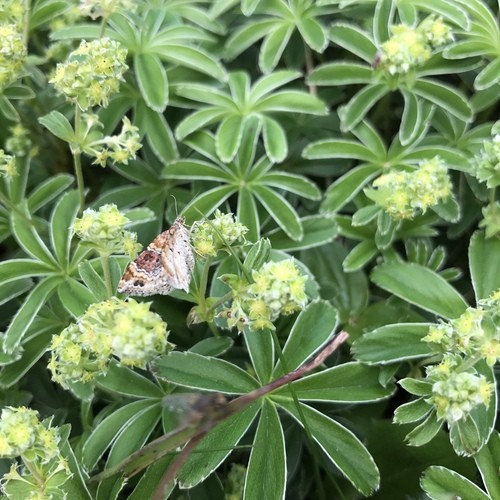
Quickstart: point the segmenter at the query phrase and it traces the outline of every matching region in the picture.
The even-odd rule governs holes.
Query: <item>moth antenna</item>
[[[176,197],[174,195],[170,194],[171,197],[173,198],[175,211],[176,217],[178,217],[179,216],[177,202]]]

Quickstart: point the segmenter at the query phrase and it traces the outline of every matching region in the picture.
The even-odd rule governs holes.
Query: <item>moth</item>
[[[137,258],[128,265],[118,285],[118,292],[130,295],[141,296],[149,296],[157,294],[165,295],[176,289],[182,289],[188,292],[194,265],[194,256],[190,241],[190,231],[184,226],[184,217],[177,217],[171,227],[157,236]]]

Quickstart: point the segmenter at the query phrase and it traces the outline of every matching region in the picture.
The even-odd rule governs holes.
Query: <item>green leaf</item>
[[[316,115],[326,115],[328,111],[323,101],[316,97],[305,92],[289,90],[285,91],[277,92],[261,99],[254,107],[254,111],[263,113],[274,112],[285,112],[300,113]]]
[[[333,219],[327,215],[313,215],[301,218],[304,235],[300,241],[293,240],[287,236],[283,230],[278,228],[271,231],[266,235],[272,243],[272,247],[277,250],[291,251],[298,250],[303,250],[323,245],[334,240],[337,234],[337,226]]]
[[[445,221],[454,223],[459,221],[461,217],[461,209],[460,205],[456,199],[452,196],[437,205],[433,206],[432,209],[435,213],[445,220]]]
[[[196,180],[207,180],[221,182],[230,182],[234,180],[232,174],[226,167],[211,164],[200,160],[179,160],[166,166],[162,173],[162,177],[169,179]]]
[[[155,47],[155,52],[162,58],[179,65],[187,67],[208,75],[222,82],[227,80],[227,75],[222,65],[209,53],[199,48],[185,45],[175,44],[169,44],[162,47]]]
[[[456,89],[443,83],[428,79],[420,78],[415,83],[412,90],[415,94],[425,99],[442,108],[448,113],[450,113],[460,119],[469,122],[472,117],[472,110],[465,96]]]
[[[421,420],[427,416],[433,407],[422,398],[419,398],[408,403],[402,405],[397,408],[394,413],[394,423],[400,424],[404,424],[416,422]]]
[[[75,318],[77,318],[83,314],[91,303],[96,302],[96,299],[90,290],[79,282],[72,278],[69,278],[59,285],[57,290],[60,301],[68,312]]]
[[[181,96],[225,110],[225,113],[229,111],[233,113],[237,111],[237,107],[232,97],[225,92],[215,87],[202,84],[188,83],[183,83],[176,87],[176,93]]]
[[[209,190],[193,199],[183,210],[183,214],[187,220],[198,220],[200,216],[200,212],[208,217],[211,213],[227,200],[236,190],[234,186],[220,186]]]
[[[500,254],[500,241],[496,238],[485,239],[484,233],[477,231],[473,235],[470,241],[469,252],[469,264],[472,282],[474,289],[476,300],[486,299],[494,292],[500,288],[500,261],[498,257]]]
[[[169,96],[167,75],[162,63],[158,56],[147,53],[143,53],[134,55],[134,67],[138,85],[142,95],[147,105],[153,110],[159,112],[163,112],[167,105]]]
[[[415,139],[419,130],[423,116],[423,102],[416,97],[412,92],[409,92],[404,89],[401,89],[405,104],[403,112],[399,134],[401,145],[405,146],[412,143]]]
[[[411,394],[418,396],[430,396],[432,392],[432,383],[425,380],[419,379],[414,379],[409,377],[400,380],[399,383],[405,390]]]
[[[33,285],[33,281],[30,279],[17,279],[19,280],[11,281],[4,283],[0,282],[0,306],[8,302],[16,297],[25,293],[31,289]]]
[[[254,194],[265,208],[269,214],[290,238],[294,240],[300,240],[303,235],[303,231],[299,217],[295,210],[285,198],[263,185],[252,185]]]
[[[238,29],[230,36],[225,45],[225,53],[226,59],[230,61],[259,40],[268,34],[275,24],[275,20],[271,19],[265,19],[259,20],[255,19],[252,23],[249,23]]]
[[[285,443],[283,431],[277,411],[274,405],[268,401],[264,401],[249,460],[245,482],[243,499],[267,498],[272,499],[284,498],[286,481],[286,466]]]
[[[285,23],[278,25],[281,23],[276,22],[274,28],[268,32],[263,41],[259,55],[259,67],[264,74],[271,73],[278,63],[287,45],[294,30],[294,24]]]
[[[321,206],[321,212],[335,212],[339,210],[362,190],[364,186],[379,174],[381,170],[377,165],[363,165],[355,167],[338,179],[328,188]]]
[[[451,498],[461,498],[469,500],[488,500],[490,497],[468,479],[454,471],[440,466],[430,466],[425,472],[420,481],[422,489],[434,500],[443,500]]]
[[[34,213],[64,192],[71,184],[74,178],[68,174],[58,174],[47,179],[41,183],[32,191],[28,197],[28,206],[30,213]]]
[[[39,118],[38,121],[52,133],[52,134],[66,142],[71,143],[75,141],[76,137],[73,128],[67,118],[58,111],[52,111],[44,116]]]
[[[307,17],[299,17],[297,20],[297,27],[303,39],[310,48],[321,53],[325,50],[328,44],[328,40],[326,31],[322,24],[319,23],[316,19]]]
[[[329,86],[349,85],[358,84],[367,84],[371,82],[373,78],[373,70],[368,66],[363,64],[347,62],[334,62],[324,64],[316,67],[310,74],[307,79],[308,85]]]
[[[233,346],[234,342],[231,337],[225,337],[222,336],[218,337],[212,337],[204,339],[192,346],[188,351],[204,356],[210,356],[214,357],[219,356],[229,350]]]
[[[273,162],[278,163],[282,162],[286,158],[288,151],[288,146],[285,132],[279,123],[275,120],[269,117],[263,117],[262,122],[263,125],[262,132],[266,153],[267,155]]]
[[[434,1],[424,0],[412,0],[412,4],[418,8],[432,14],[441,16],[445,19],[450,21],[462,29],[467,31],[469,28],[470,20],[465,9],[461,8],[458,4],[458,2],[447,0],[438,0]]]
[[[313,200],[319,200],[321,197],[321,193],[314,183],[305,177],[303,176],[285,172],[278,172],[274,171],[274,172],[264,174],[260,179],[262,183],[276,188],[285,190],[306,198]]]
[[[19,346],[25,333],[36,317],[37,313],[54,291],[55,288],[63,281],[63,277],[59,276],[50,276],[40,281],[31,291],[21,306],[13,317],[5,333],[3,340],[4,350],[11,353]]]
[[[215,391],[230,394],[242,394],[256,389],[259,385],[257,381],[247,373],[235,365],[226,361],[215,358],[202,356],[191,352],[173,352],[165,356],[160,357],[157,362],[159,374],[170,382],[181,386],[210,391]]]
[[[256,374],[263,385],[270,381],[274,364],[274,349],[272,337],[270,332],[266,330],[262,331],[253,331],[245,328],[243,332],[249,355]]]
[[[82,461],[87,470],[92,470],[95,466],[106,450],[114,441],[121,431],[122,428],[127,426],[132,418],[137,414],[153,406],[157,406],[157,402],[149,400],[140,400],[129,403],[115,411],[99,422],[98,422],[83,445],[82,454]]]
[[[223,162],[228,163],[234,158],[240,145],[244,128],[245,120],[242,116],[235,115],[226,118],[221,122],[216,135],[216,150],[219,157]]]
[[[23,345],[23,350],[22,357],[7,366],[4,366],[0,372],[0,388],[5,389],[10,388],[19,382],[39,359],[44,355],[51,341],[53,331],[48,330],[41,333],[30,339],[25,343]]]
[[[330,33],[330,40],[344,48],[371,64],[375,57],[377,52],[377,48],[369,33],[363,31],[356,26],[345,23],[337,23],[332,25]]]
[[[11,222],[12,232],[21,248],[29,255],[52,267],[57,265],[55,260],[51,252],[44,243],[31,223],[29,223],[23,218],[15,212],[11,212]]]
[[[280,71],[275,71],[268,75],[263,76],[256,81],[252,87],[250,92],[249,101],[253,104],[255,104],[265,96],[269,94],[274,90],[300,77],[301,73],[297,71],[282,70]]]
[[[486,49],[484,41],[468,40],[461,40],[445,48],[443,52],[443,56],[447,59],[464,59],[472,57],[484,55]]]
[[[53,267],[39,261],[30,259],[12,259],[0,262],[0,283],[4,284],[24,278],[31,278],[39,276],[43,276],[52,273]]]
[[[431,351],[428,343],[422,341],[422,338],[428,334],[429,328],[432,324],[428,323],[403,323],[397,324],[386,325],[366,333],[365,333],[352,344],[352,351],[356,359],[364,363],[373,364],[391,364],[395,362],[426,357],[431,355]]]
[[[146,132],[146,138],[148,143],[157,157],[165,165],[178,158],[179,155],[176,142],[171,129],[163,114],[150,108],[139,101],[136,107],[136,112],[135,123],[141,130]]]
[[[79,274],[86,286],[92,293],[96,301],[102,301],[108,298],[108,294],[107,290],[106,285],[101,277],[94,268],[88,260],[83,260],[78,266]]]
[[[380,46],[384,42],[390,38],[390,29],[394,22],[394,13],[396,5],[392,0],[381,0],[376,3],[376,5],[373,22],[373,29],[375,42]]]
[[[128,456],[142,447],[146,442],[151,433],[153,432],[161,417],[161,406],[157,400],[155,403],[144,409],[138,412],[128,421],[126,425],[121,428],[120,432],[112,444],[106,463],[107,468],[118,464]]]
[[[430,442],[438,433],[440,431],[444,421],[437,419],[435,411],[433,411],[423,422],[412,430],[406,437],[406,439],[411,446],[422,446]]]
[[[143,500],[146,498],[153,498],[155,492],[160,482],[171,463],[175,459],[175,455],[167,455],[155,461],[155,462],[148,467],[137,483],[132,493],[126,498],[129,500]],[[175,487],[172,483],[171,490]]]
[[[378,159],[369,148],[364,145],[352,140],[336,139],[329,139],[311,143],[304,149],[302,154],[304,158],[311,159],[325,159],[343,158],[354,159],[372,163]]]
[[[351,318],[357,317],[366,308],[368,299],[368,282],[363,272],[345,273],[341,265],[347,254],[346,250],[337,243],[333,243],[316,248],[310,249],[306,252],[301,253],[301,260],[311,271],[320,285],[322,298],[330,300],[339,313],[341,323],[349,322]]]
[[[324,401],[340,403],[365,402],[370,402],[388,398],[395,391],[392,384],[384,387],[378,382],[379,368],[366,366],[359,363],[351,362],[329,368],[314,374],[308,375],[293,383],[293,387],[298,398],[302,401]],[[282,396],[276,401],[281,401],[283,396],[291,397],[289,388],[285,387],[273,392],[272,396]]]
[[[246,255],[243,264],[243,266],[250,272],[254,269],[259,269],[263,265],[270,260],[271,246],[269,239],[265,238],[261,238],[252,246]]]
[[[177,127],[175,133],[178,140],[182,140],[190,134],[204,127],[219,121],[227,115],[227,111],[225,109],[221,109],[217,107],[211,107],[202,109],[191,114],[181,121]]]
[[[245,235],[248,241],[254,242],[258,240],[260,235],[260,229],[259,216],[256,202],[251,190],[247,186],[243,186],[239,191],[238,195],[237,214],[238,220],[249,229],[248,233]]]
[[[354,487],[364,495],[369,496],[379,487],[380,475],[374,460],[364,446],[353,433],[335,421],[317,411],[305,405],[301,405],[303,415],[314,438],[327,456],[351,483]],[[281,405],[288,412],[301,424],[294,402]]]
[[[179,488],[191,488],[206,478],[222,463],[245,434],[255,418],[261,406],[261,401],[256,401],[234,415],[226,419],[220,423],[205,436],[191,454],[182,467],[177,477]]]
[[[29,31],[33,30],[41,25],[49,22],[61,16],[64,12],[68,10],[68,3],[65,1],[53,0],[37,1],[31,9],[29,20]]]
[[[164,392],[157,385],[143,376],[127,367],[116,363],[112,363],[105,375],[99,377],[96,381],[98,386],[114,394],[117,393],[128,397],[141,398],[163,398]]]
[[[69,264],[69,255],[71,242],[73,234],[73,223],[79,209],[79,193],[75,190],[67,192],[61,196],[55,206],[51,216],[50,225],[50,233],[51,245],[54,251],[59,264],[63,269]]]
[[[364,240],[358,244],[350,251],[348,255],[343,262],[343,267],[346,272],[352,272],[361,269],[377,255],[380,252],[372,240]]]
[[[445,280],[435,272],[423,266],[411,263],[397,262],[391,262],[378,265],[372,273],[371,278],[376,285],[405,300],[410,303],[448,319],[452,319],[459,316],[465,311],[467,304],[462,296]]]
[[[295,321],[286,343],[283,349],[283,356],[286,361],[286,367],[282,367],[279,360],[273,372],[273,377],[276,378],[298,367],[331,339],[334,333],[338,321],[337,312],[327,301],[317,300],[308,305],[299,315]],[[314,331],[314,335],[309,334]]]
[[[492,61],[479,73],[474,82],[474,87],[478,90],[483,90],[491,87],[496,84],[500,81],[500,58],[497,58]]]
[[[366,115],[377,102],[389,92],[389,89],[386,84],[380,83],[373,83],[365,86],[356,94],[352,97],[348,103],[339,109],[339,115],[341,119],[341,129],[344,133],[352,129],[364,119]]]
[[[482,444],[481,441],[480,430],[477,424],[470,414],[460,420],[449,425],[450,440],[456,454],[459,455],[472,456],[480,449]]]
[[[500,434],[495,430],[491,435],[488,443],[484,446],[474,455],[474,459],[482,477],[485,486],[490,498],[497,498],[500,494],[500,478],[498,473],[500,462]]]

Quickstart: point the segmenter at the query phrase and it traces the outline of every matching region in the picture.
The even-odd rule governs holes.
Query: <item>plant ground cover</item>
[[[500,346],[500,144],[500,50],[499,3],[493,0],[82,0],[6,0],[0,3],[0,325],[0,470],[2,494],[10,499],[313,498],[458,498],[477,500],[500,498],[500,435],[496,417]]]

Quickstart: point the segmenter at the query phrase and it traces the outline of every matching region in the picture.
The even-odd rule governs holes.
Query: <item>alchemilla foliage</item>
[[[153,0],[147,1],[7,0],[0,2],[0,264],[0,356],[0,482],[2,494],[9,499],[135,499],[203,497],[240,499],[309,498],[500,498],[500,437],[497,419],[498,363],[500,356],[500,126],[500,50],[499,3],[494,0]],[[188,291],[175,290],[167,296],[127,297],[116,290],[125,267],[179,216],[183,216],[196,260]],[[306,364],[342,330],[350,334],[347,342],[317,366]],[[156,261],[142,261],[174,272],[167,247]]]

